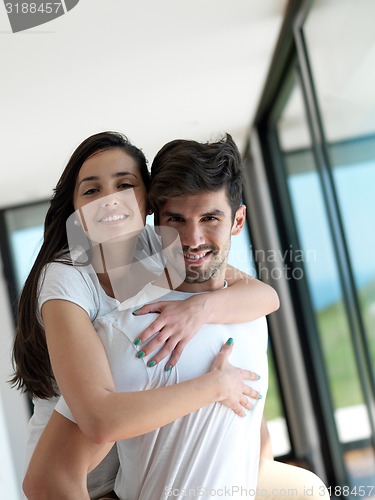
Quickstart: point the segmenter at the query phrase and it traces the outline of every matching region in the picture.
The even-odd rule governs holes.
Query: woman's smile
[[[116,213],[114,214],[108,215],[98,219],[98,222],[103,223],[110,224],[114,224],[121,223],[129,218],[129,215],[126,215],[122,213],[118,214]]]

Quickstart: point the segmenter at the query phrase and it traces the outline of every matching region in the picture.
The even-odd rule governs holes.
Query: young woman
[[[79,450],[79,440],[92,440],[91,455],[97,446],[97,463],[110,448],[101,444],[141,434],[162,426],[196,409],[215,401],[221,401],[240,415],[250,406],[247,396],[257,396],[243,381],[255,375],[232,367],[226,362],[230,346],[225,346],[215,363],[211,372],[197,379],[173,386],[135,393],[116,393],[103,347],[92,325],[95,319],[116,309],[120,302],[114,297],[117,290],[129,297],[134,295],[132,275],[128,265],[133,254],[142,261],[145,251],[149,254],[157,253],[158,242],[149,227],[142,231],[147,211],[147,190],[150,182],[144,154],[119,133],[107,132],[88,137],[74,152],[56,187],[45,222],[44,242],[24,287],[20,301],[19,322],[14,348],[15,375],[12,380],[15,385],[27,391],[34,398],[35,412],[30,422],[29,459],[62,391],[83,433],[75,442],[76,429],[55,416],[53,431],[60,436],[65,446],[76,443]],[[197,296],[182,302],[161,302],[146,306],[138,313],[159,312],[159,316],[139,338],[138,344],[158,334],[143,350],[145,356],[159,345],[165,345],[150,362],[150,366],[170,355],[166,369],[174,365],[188,341],[204,323],[231,323],[248,321],[272,312],[279,306],[274,290],[259,281],[241,275],[239,280],[227,275],[229,288]],[[98,227],[113,228],[132,221],[133,238],[126,238],[126,252],[118,252],[118,245],[105,245],[98,236],[92,236],[85,225],[85,205],[129,190],[133,193],[132,203],[128,202],[126,213],[111,215],[104,206],[96,221]],[[97,498],[110,489],[118,465],[113,451],[89,476],[89,493],[91,498]],[[75,260],[73,249],[69,247],[66,223],[76,211],[77,215],[73,223],[78,233],[88,235],[88,246],[84,255],[87,261]],[[61,471],[61,485],[67,479],[71,491],[58,495],[51,485],[47,498],[89,498],[82,478],[74,485],[65,466]],[[48,490],[48,477],[34,466],[30,482],[24,482],[30,498],[43,499],[38,490],[38,475]]]

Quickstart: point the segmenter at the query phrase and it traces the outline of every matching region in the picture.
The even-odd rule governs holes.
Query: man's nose
[[[185,224],[183,230],[183,234],[180,233],[180,237],[182,245],[194,249],[205,243],[205,240],[203,232],[199,224]]]

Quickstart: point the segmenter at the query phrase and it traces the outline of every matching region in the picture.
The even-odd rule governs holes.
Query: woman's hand
[[[141,345],[154,335],[158,333],[142,350],[146,356],[155,350],[163,343],[164,345],[157,354],[147,362],[152,366],[172,353],[167,365],[168,368],[175,366],[183,351],[186,345],[197,332],[205,322],[204,319],[204,302],[201,295],[184,300],[170,301],[161,301],[145,305],[132,313],[136,316],[151,313],[159,313],[158,318],[153,321],[141,334],[136,340],[137,345]]]
[[[250,410],[254,407],[248,398],[259,399],[262,397],[258,392],[247,385],[244,380],[258,380],[259,376],[255,373],[232,366],[229,362],[229,356],[233,349],[233,339],[228,339],[217,356],[212,366],[212,371],[218,370],[221,376],[220,381],[223,390],[223,394],[219,401],[224,405],[233,410],[237,415],[242,416],[246,415],[245,409]]]

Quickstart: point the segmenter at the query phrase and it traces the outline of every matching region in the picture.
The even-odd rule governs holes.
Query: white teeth
[[[194,255],[188,254],[184,254],[184,257],[190,260],[198,260],[204,257],[205,257],[206,253],[202,253],[204,254],[197,254],[199,255],[195,254]]]
[[[100,220],[100,222],[108,222],[120,220],[125,219],[125,215],[121,214],[117,215],[115,215],[106,217]]]

